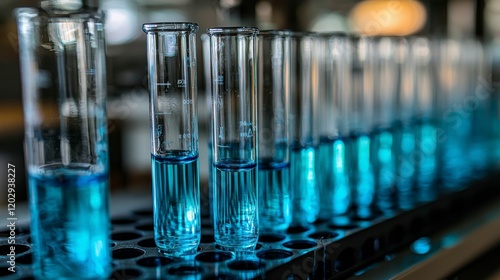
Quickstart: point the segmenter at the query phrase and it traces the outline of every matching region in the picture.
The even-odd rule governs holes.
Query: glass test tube
[[[470,116],[465,115],[462,106],[466,97],[467,91],[465,72],[463,68],[463,57],[468,55],[461,46],[459,41],[451,39],[442,39],[437,42],[438,60],[437,71],[439,91],[438,100],[440,123],[440,129],[443,136],[439,146],[440,158],[440,178],[445,191],[453,191],[461,189],[467,181],[470,175],[470,165],[468,161],[464,159],[463,154],[468,152],[467,141],[470,134]]]
[[[143,30],[147,35],[147,48],[150,96],[150,112],[151,154],[153,185],[154,228],[156,244],[162,253],[178,256],[195,254],[200,241],[201,226],[200,222],[200,199],[198,149],[197,87],[196,66],[196,38],[195,33],[198,29],[198,25],[194,23],[148,23],[143,25]]]
[[[320,219],[328,219],[335,215],[346,214],[350,206],[351,196],[349,184],[346,148],[348,144],[348,127],[349,99],[351,75],[351,46],[349,38],[346,34],[338,33],[321,34],[321,57],[322,69],[320,73],[319,110],[321,119],[319,129],[320,140],[319,151],[318,182],[321,195]]]
[[[436,92],[432,62],[433,57],[430,39],[421,37],[409,38],[409,45],[410,49],[408,58],[411,62],[412,68],[414,69],[413,74],[415,81],[414,86],[415,90],[415,117],[414,117],[416,133],[415,151],[413,155],[416,162],[416,200],[419,202],[428,202],[433,201],[436,197],[436,191],[434,187],[436,183],[437,169],[437,147],[438,141],[437,137],[436,116]]]
[[[464,67],[467,72],[466,76],[468,79],[468,91],[462,106],[462,110],[466,113],[470,114],[471,122],[471,130],[469,142],[470,147],[469,152],[469,158],[472,169],[471,172],[471,179],[475,180],[480,179],[485,177],[491,169],[492,163],[491,151],[494,149],[488,139],[490,134],[489,130],[494,126],[493,119],[489,106],[492,102],[490,85],[488,84],[484,64],[484,50],[481,43],[473,39],[467,39],[462,41],[465,53],[470,54],[464,58]]]
[[[212,93],[211,88],[212,84],[211,75],[211,66],[210,43],[210,36],[204,32],[201,36],[204,67],[206,103],[205,104],[210,115],[211,115]],[[209,119],[208,124],[207,158],[208,160],[208,191],[208,196],[209,218],[211,223],[213,223],[213,180],[214,175],[213,158],[213,147],[212,138],[213,126],[211,121]]]
[[[350,182],[353,194],[353,203],[357,210],[357,215],[365,216],[371,214],[369,209],[372,205],[375,192],[373,178],[373,170],[371,162],[371,143],[370,133],[373,126],[374,70],[374,46],[373,39],[362,36],[360,37],[351,37],[353,48],[352,77],[352,91],[350,104],[351,108],[350,123],[350,147],[349,160],[351,167]]]
[[[392,195],[396,179],[396,151],[394,124],[396,116],[396,103],[398,95],[399,85],[401,81],[400,57],[398,57],[401,38],[393,37],[377,37],[375,40],[374,60],[375,58],[374,101],[374,127],[372,135],[371,150],[372,154],[371,158],[374,172],[374,179],[376,194],[376,203],[377,209],[385,212],[392,211],[395,206],[392,199]]]
[[[317,35],[313,33],[292,33],[291,38],[291,76],[292,82],[290,94],[291,142],[290,161],[290,184],[292,191],[292,224],[296,226],[303,226],[313,222],[317,219],[320,209],[320,200],[316,174],[318,139],[317,121],[318,105],[318,61],[315,55],[318,51],[317,42]]]
[[[109,238],[108,185],[108,152],[106,106],[105,44],[102,13],[98,10],[78,11],[77,16],[68,16],[69,11],[55,10],[48,12],[41,9],[21,8],[16,11],[19,35],[19,45],[25,128],[25,150],[30,196],[31,225],[34,274],[37,279],[107,279],[111,271],[111,259]]]
[[[238,251],[253,250],[257,242],[259,230],[258,209],[257,155],[256,60],[256,37],[259,29],[242,27],[214,28],[206,30],[210,37],[212,66],[212,94],[213,156],[214,176],[213,181],[214,235],[216,243],[225,250]]]
[[[258,126],[259,136],[258,143],[259,147],[258,162],[259,208],[260,213],[259,222],[261,230],[282,231],[287,229],[291,221],[291,193],[289,181],[289,129],[288,124],[290,85],[290,32],[284,31],[261,31],[258,36],[257,88],[258,100]]]

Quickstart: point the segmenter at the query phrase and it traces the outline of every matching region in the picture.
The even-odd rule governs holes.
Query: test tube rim
[[[292,31],[290,35],[290,37],[295,39],[308,38],[317,38],[319,34],[317,32],[303,31]]]
[[[197,32],[199,28],[199,24],[192,22],[153,22],[151,23],[144,23],[142,26],[142,30],[146,33],[172,32],[181,32],[183,31],[193,33]]]
[[[284,37],[290,37],[292,33],[292,31],[290,30],[270,29],[272,30],[260,30],[258,36],[259,37]]]
[[[319,36],[326,39],[333,37],[346,38],[347,38],[351,35],[349,33],[340,31],[334,31],[330,32],[323,32],[317,33],[318,35]]]
[[[219,27],[209,28],[206,30],[206,34],[210,36],[228,36],[241,35],[245,35],[256,36],[260,32],[258,28],[254,27],[249,27],[242,26],[238,27]]]

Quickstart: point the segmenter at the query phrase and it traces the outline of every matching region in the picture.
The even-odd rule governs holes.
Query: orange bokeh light
[[[418,31],[423,27],[426,21],[426,11],[422,3],[412,0],[369,0],[361,2],[354,7],[350,15],[351,24],[356,32],[368,35],[393,35],[400,36],[409,35]]]

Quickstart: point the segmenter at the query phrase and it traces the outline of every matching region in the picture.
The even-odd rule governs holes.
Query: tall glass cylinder
[[[16,11],[19,35],[19,44],[25,127],[25,152],[29,185],[34,272],[35,278],[48,279],[103,279],[109,276],[111,268],[109,236],[108,187],[108,152],[106,106],[105,46],[102,13],[96,10],[82,11],[74,15],[22,7]]]
[[[319,108],[320,116],[319,125],[320,137],[318,171],[318,181],[320,192],[321,209],[319,217],[326,220],[334,215],[346,214],[350,206],[351,193],[349,186],[347,159],[348,132],[349,97],[351,85],[351,61],[352,50],[349,38],[346,34],[336,33],[321,34],[320,64],[322,64],[320,75]]]
[[[433,56],[430,39],[422,37],[409,38],[409,51],[408,60],[412,61],[411,64],[413,69],[415,97],[415,118],[414,116],[416,138],[415,145],[415,151],[412,155],[416,162],[416,191],[415,195],[418,202],[428,202],[436,199],[436,191],[435,187],[437,176],[437,146],[438,144],[436,120],[436,97],[435,74],[433,66]]]
[[[463,109],[464,103],[468,94],[466,70],[463,63],[464,57],[469,55],[461,45],[460,41],[452,39],[442,39],[437,42],[438,59],[437,62],[437,72],[439,93],[438,96],[438,112],[440,116],[440,128],[442,136],[439,144],[440,160],[440,178],[445,191],[455,191],[461,189],[467,181],[471,173],[471,166],[468,161],[464,160],[464,153],[469,150],[467,144],[471,130],[471,120],[470,113]]]
[[[373,169],[371,159],[371,143],[370,132],[373,127],[374,71],[374,43],[372,38],[362,36],[360,37],[352,37],[353,51],[352,74],[352,88],[350,105],[351,107],[349,121],[350,119],[350,147],[349,160],[351,167],[350,182],[353,192],[353,203],[357,210],[357,214],[362,216],[371,215],[370,210],[375,194],[373,174]]]
[[[234,251],[252,250],[257,243],[259,230],[258,208],[257,155],[257,121],[256,68],[256,37],[259,29],[242,27],[214,28],[206,30],[210,37],[212,68],[212,132],[214,176],[213,180],[214,224],[214,235],[216,243],[224,249]]]
[[[258,72],[257,86],[258,102],[258,126],[259,136],[258,143],[259,147],[258,164],[260,229],[271,231],[281,231],[287,229],[291,221],[291,202],[289,178],[289,169],[290,165],[289,158],[289,100],[291,79],[290,78],[290,32],[284,31],[261,31],[258,36],[258,60],[257,64]]]
[[[147,34],[147,47],[150,99],[151,163],[152,162],[154,222],[155,242],[161,252],[171,255],[190,255],[196,253],[200,240],[201,225],[200,216],[200,201],[198,145],[197,87],[196,64],[196,40],[195,33],[198,29],[198,25],[194,23],[148,23],[143,25],[143,29]]]
[[[399,49],[401,39],[396,37],[379,37],[375,39],[374,58],[375,62],[374,97],[374,121],[373,136],[371,144],[372,161],[374,172],[374,180],[376,192],[376,204],[378,209],[385,212],[393,210],[394,206],[392,199],[396,178],[396,146],[394,125],[396,117],[396,106],[399,89],[399,85],[401,81],[401,74]]]
[[[293,33],[291,37],[291,76],[292,82],[290,96],[291,140],[290,163],[290,183],[292,191],[292,225],[306,225],[313,222],[317,219],[320,209],[319,189],[316,177],[318,140],[318,124],[317,120],[318,108],[318,56],[317,34],[312,33]]]

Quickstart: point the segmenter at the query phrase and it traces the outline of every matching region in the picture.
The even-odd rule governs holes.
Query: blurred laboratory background
[[[200,27],[198,34],[198,89],[199,99],[201,180],[206,184],[208,170],[206,133],[208,113],[200,36],[207,28],[217,26],[254,26],[260,29],[287,29],[303,31],[331,32],[335,31],[364,33],[370,35],[418,35],[460,38],[477,38],[488,46],[493,46],[496,40],[500,40],[500,0],[424,0],[420,1],[406,0],[381,0],[363,1],[341,0],[291,0],[287,1],[275,0],[101,0],[101,6],[106,14],[106,25],[109,137],[111,164],[111,192],[143,188],[149,191],[151,186],[146,47],[146,37],[140,28],[144,22],[174,22],[187,21],[199,23]],[[18,7],[38,6],[38,0],[1,0],[0,5],[0,79],[2,86],[0,93],[0,168],[0,178],[6,178],[7,163],[14,164],[17,170],[17,194],[26,196],[23,150],[23,121],[17,33],[13,10]]]

